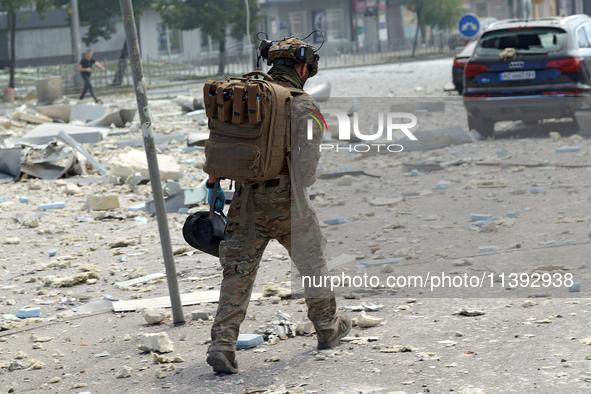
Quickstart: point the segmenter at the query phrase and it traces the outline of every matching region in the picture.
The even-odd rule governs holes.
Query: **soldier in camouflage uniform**
[[[313,124],[313,140],[307,140],[307,117],[302,112],[311,109],[320,112],[315,100],[307,94],[295,95],[292,105],[292,166],[286,166],[279,177],[265,182],[253,184],[254,215],[256,236],[254,240],[249,239],[249,222],[242,226],[238,223],[243,202],[243,185],[238,183],[228,214],[228,222],[225,239],[220,246],[220,261],[223,268],[223,276],[219,304],[211,332],[212,339],[207,360],[215,372],[228,373],[237,373],[238,369],[235,354],[240,325],[244,319],[263,252],[271,239],[275,239],[285,247],[301,276],[328,276],[325,253],[326,239],[321,232],[317,217],[305,189],[313,184],[320,155],[319,147],[323,131],[317,123]],[[343,313],[337,314],[334,293],[325,288],[304,288],[309,317],[316,330],[319,349],[334,347],[351,330],[351,320]],[[302,89],[308,77],[317,72],[317,58],[313,64],[298,63],[294,54],[295,49],[307,44],[296,38],[284,39],[269,51],[269,63],[274,65],[269,73],[276,82],[288,87]],[[298,188],[290,180],[289,167],[294,173]],[[213,188],[215,179],[209,178],[208,187]],[[209,200],[221,211],[220,204]]]

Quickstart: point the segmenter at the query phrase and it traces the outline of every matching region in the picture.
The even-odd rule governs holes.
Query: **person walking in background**
[[[101,69],[101,70],[105,71],[105,67],[94,59],[92,50],[88,49],[86,53],[84,58],[82,58],[78,66],[78,70],[81,74],[81,76],[84,82],[84,87],[80,96],[80,100],[84,99],[86,92],[89,91],[91,96],[92,96],[97,104],[102,102],[97,98],[95,94],[90,80],[92,71],[92,66],[95,65]]]

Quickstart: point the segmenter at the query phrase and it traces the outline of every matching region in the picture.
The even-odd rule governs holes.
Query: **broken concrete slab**
[[[207,200],[208,190],[205,185],[205,179],[197,188],[189,189],[183,189],[184,197],[184,206],[188,208],[194,207],[199,205]]]
[[[99,300],[92,300],[85,304],[78,307],[76,312],[79,314],[89,313],[94,312],[109,311],[113,310],[113,302],[109,300],[105,299],[101,299]]]
[[[98,143],[108,134],[109,128],[94,126],[82,126],[69,124],[51,123],[46,123],[38,126],[21,138],[15,139],[10,139],[10,141],[14,143],[19,142],[24,142],[39,145],[48,143],[58,136],[59,131],[63,131],[75,139],[79,143]]]
[[[138,174],[144,179],[149,180],[149,170],[145,152],[136,149],[132,149],[127,152],[120,155],[112,165],[110,171],[108,172],[109,176],[117,176],[126,178]],[[161,179],[164,181],[169,180],[178,181],[182,173],[179,165],[173,156],[159,154],[157,157]]]
[[[30,123],[42,124],[43,123],[53,123],[53,119],[47,116],[35,113],[31,113],[24,111],[18,110],[13,113],[12,118],[14,120],[21,120]]]
[[[114,312],[131,311],[135,311],[138,307],[143,306],[155,308],[167,308],[171,307],[170,296],[162,297],[150,299],[126,300],[117,301],[113,302],[113,308]],[[202,292],[188,293],[181,294],[181,302],[183,306],[194,305],[203,302],[217,303],[219,301],[220,291],[206,291]],[[261,293],[252,293],[250,299],[255,300],[263,296]]]
[[[49,78],[37,79],[35,82],[36,87],[37,105],[50,104],[57,100],[61,99],[63,97],[62,78],[61,76],[54,76]]]
[[[117,111],[106,114],[103,116],[88,123],[89,125],[100,126],[109,126],[113,124],[117,127],[121,128],[125,127],[126,123],[132,122],[138,109],[132,108],[134,109],[121,109]]]
[[[162,278],[167,276],[166,275],[165,273],[154,273],[156,274],[152,274],[140,277],[126,281],[122,282],[116,282],[115,285],[119,287],[127,286],[131,286],[137,284],[147,282],[151,280]]]
[[[21,169],[21,147],[16,147],[18,148],[0,149],[0,183],[10,182],[11,181],[16,181],[20,175]]]
[[[49,117],[55,120],[60,120],[66,123],[70,123],[70,114],[72,109],[74,105],[72,104],[56,104],[52,105],[48,105],[38,106],[35,108],[38,113]]]
[[[81,145],[71,136],[67,134],[61,129],[58,134],[58,138],[67,143],[77,150],[79,152],[98,170],[99,174],[104,175],[107,173],[107,170]]]
[[[184,193],[179,184],[175,182],[169,182],[164,186],[163,190],[165,199],[164,199],[166,211],[168,213],[176,213],[185,206]],[[150,215],[155,216],[156,214],[156,209],[154,199],[149,199],[146,203],[146,209]]]
[[[95,104],[85,103],[80,102],[72,107],[70,115],[70,120],[79,120],[85,122],[92,121],[100,118],[104,116],[107,112],[108,108],[105,106]]]
[[[116,209],[120,208],[119,200],[117,195],[89,195],[87,198],[88,209],[93,210],[99,210]]]

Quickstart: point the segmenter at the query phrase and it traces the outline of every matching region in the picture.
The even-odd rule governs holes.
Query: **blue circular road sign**
[[[473,36],[477,35],[480,29],[480,23],[477,16],[473,14],[464,14],[460,19],[458,23],[458,28],[461,34],[468,38],[475,37]]]

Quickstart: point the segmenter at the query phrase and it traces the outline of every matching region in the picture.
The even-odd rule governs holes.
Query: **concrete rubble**
[[[174,346],[168,336],[167,332],[159,332],[161,333],[146,334],[142,334],[141,338],[143,342],[140,346],[140,350],[147,352],[152,351],[156,351],[162,353],[168,353],[174,351]]]
[[[309,318],[288,253],[273,241],[262,256],[254,293],[240,333],[243,349],[236,353],[242,374],[207,380],[219,392],[242,392],[256,385],[269,392],[329,392],[374,390],[356,382],[369,379],[387,392],[422,392],[428,384],[430,392],[482,393],[503,391],[506,373],[522,376],[554,391],[567,380],[574,393],[588,390],[589,335],[585,318],[589,295],[587,246],[590,220],[584,207],[588,205],[589,140],[571,138],[557,126],[540,138],[500,138],[489,141],[480,140],[463,129],[441,126],[419,133],[420,149],[389,156],[346,152],[323,152],[317,182],[308,189],[327,239],[327,256],[331,275],[389,277],[444,272],[452,278],[483,275],[497,287],[471,293],[469,287],[442,294],[397,283],[384,290],[372,283],[336,291],[338,308],[347,312],[357,325],[333,353],[316,352],[315,329]],[[150,216],[149,201],[152,195],[137,114],[125,121],[133,93],[105,99],[106,105],[80,104],[60,96],[45,105],[15,106],[0,112],[0,299],[4,307],[0,323],[0,368],[11,373],[19,391],[35,391],[45,383],[57,393],[89,385],[89,393],[106,392],[117,378],[122,390],[143,391],[149,385],[179,385],[179,392],[191,392],[186,384],[212,376],[204,361],[223,272],[217,259],[187,247],[180,234],[185,216],[177,208],[206,211],[202,145],[208,134],[204,115],[190,101],[199,95],[198,89],[181,92],[187,99],[158,98],[150,101],[163,186],[176,202],[167,214],[182,297],[193,297],[182,306],[188,323],[180,328],[169,325],[169,301],[156,220]],[[526,290],[507,282],[509,273],[575,275],[573,282],[561,287]],[[521,350],[503,361],[503,377],[480,379],[482,369],[495,370],[502,345]],[[406,108],[436,120],[445,115],[433,99],[427,108]],[[62,129],[107,171],[103,173],[77,147],[58,138]],[[325,381],[328,361],[337,365],[330,383]],[[138,302],[115,311],[117,302]],[[525,393],[534,387],[512,383]],[[2,382],[0,393],[13,388]],[[459,104],[446,99],[445,108]],[[292,359],[314,361],[297,364]],[[259,371],[270,370],[270,379]]]

